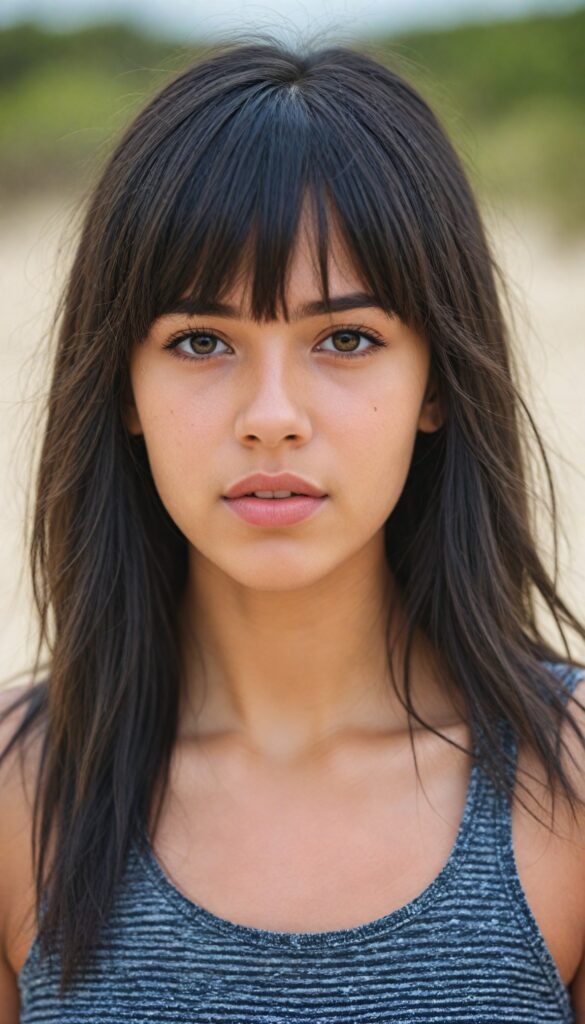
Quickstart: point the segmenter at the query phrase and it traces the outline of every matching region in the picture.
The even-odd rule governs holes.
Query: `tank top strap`
[[[562,684],[560,695],[562,701],[565,705],[573,693],[579,681],[585,678],[585,669],[563,662],[543,661],[542,664],[558,676]],[[504,748],[507,755],[506,768],[507,778],[512,785],[515,781],[517,768],[517,761],[518,751],[517,738],[509,722],[502,720],[501,727],[503,734]]]
[[[512,803],[503,787],[497,784],[481,763],[477,766],[480,777],[479,787],[479,798],[475,801],[474,822],[464,873],[474,878],[477,884],[481,878],[486,887],[501,885],[502,874],[511,881],[512,889],[516,887],[518,879],[512,836]],[[516,779],[518,748],[516,735],[511,725],[502,717],[498,722],[497,727],[505,759],[504,770],[509,783],[513,787]],[[546,666],[556,672],[563,681],[562,697],[566,702],[581,678],[585,678],[585,670],[557,662],[545,662]],[[475,727],[478,738],[475,747],[475,758],[479,757],[483,732],[480,724],[476,720]]]
[[[567,1019],[573,1020],[568,993],[530,905],[519,874],[513,839],[512,801],[502,789],[488,782],[488,787],[492,792],[493,825],[492,830],[496,847],[496,859],[498,867],[499,884],[502,895],[507,894],[509,905],[515,908],[516,918],[526,937],[552,992],[565,1012]],[[580,680],[585,677],[585,670],[560,662],[545,661],[544,665],[558,675],[562,682],[561,698],[565,704]],[[517,737],[509,722],[502,719],[500,724],[506,757],[505,772],[512,787],[516,778],[518,750]]]

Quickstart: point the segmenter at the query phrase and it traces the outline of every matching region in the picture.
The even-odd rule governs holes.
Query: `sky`
[[[284,38],[291,35],[323,33],[358,35],[381,29],[398,30],[413,27],[446,25],[475,20],[483,21],[524,15],[530,12],[559,12],[582,6],[574,0],[269,0],[263,3],[252,0],[0,0],[0,26],[28,18],[58,27],[67,27],[108,19],[124,18],[172,37],[212,38],[240,30],[264,29]]]

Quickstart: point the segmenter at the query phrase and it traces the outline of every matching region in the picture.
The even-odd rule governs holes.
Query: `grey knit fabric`
[[[435,1024],[481,1024],[575,1024],[570,999],[520,884],[513,851],[509,802],[496,789],[478,763],[473,764],[463,817],[448,862],[426,889],[409,903],[374,921],[344,930],[296,933],[270,931],[232,923],[186,898],[163,872],[150,847],[136,842],[127,863],[126,873],[90,969],[62,1001],[58,1000],[58,965],[40,957],[36,938],[20,976],[21,1024],[221,1024]],[[570,692],[584,673],[555,663]],[[501,723],[509,751],[515,756],[515,742],[511,730]]]

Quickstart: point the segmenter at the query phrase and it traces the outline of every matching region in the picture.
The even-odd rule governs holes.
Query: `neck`
[[[407,715],[391,683],[391,665],[401,693],[405,622],[398,589],[387,565],[380,537],[316,584],[292,590],[264,591],[244,587],[193,551],[181,615],[184,672],[180,727],[181,738],[196,739],[222,734],[254,752],[279,761],[296,761],[351,737],[401,731],[407,728]],[[433,685],[432,654],[419,634],[413,648],[412,675],[430,714],[445,715],[445,697]]]

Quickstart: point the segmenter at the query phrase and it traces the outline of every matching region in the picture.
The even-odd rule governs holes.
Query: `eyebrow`
[[[356,292],[348,294],[332,297],[328,303],[321,299],[310,301],[300,305],[293,313],[292,322],[305,318],[358,308],[367,308],[384,309],[375,297],[365,292]],[[187,297],[168,305],[159,315],[159,317],[176,314],[183,314],[195,316],[215,316],[236,319],[240,317],[240,312],[236,307],[220,302],[208,302],[204,303],[196,299]]]

